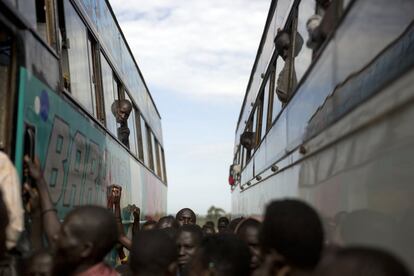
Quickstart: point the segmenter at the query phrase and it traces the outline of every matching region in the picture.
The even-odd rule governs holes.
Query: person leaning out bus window
[[[112,112],[115,117],[117,122],[119,125],[117,132],[118,139],[126,146],[129,148],[129,139],[130,131],[128,127],[127,121],[132,110],[132,105],[130,101],[125,99],[121,99],[123,100],[115,100],[111,107]]]

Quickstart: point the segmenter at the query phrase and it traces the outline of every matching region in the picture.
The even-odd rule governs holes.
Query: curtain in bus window
[[[116,119],[112,112],[111,107],[113,102],[118,99],[118,94],[117,90],[114,90],[113,83],[114,83],[113,72],[105,57],[101,53],[101,62],[102,80],[104,99],[105,112],[106,122],[106,126],[109,131],[116,136],[117,134],[117,126]]]
[[[303,39],[304,44],[301,49],[301,50],[294,60],[296,73],[298,84],[308,68],[312,60],[312,51],[310,48],[306,47],[306,43],[309,39],[309,35],[306,26],[307,21],[315,12],[315,0],[302,0],[298,8],[298,18],[297,31]]]
[[[72,95],[90,112],[95,115],[95,112],[93,107],[92,92],[91,88],[92,86],[92,77],[90,74],[89,63],[93,59],[89,56],[88,49],[88,42],[87,29],[72,5],[67,1],[65,4],[65,18],[67,38],[69,39],[69,47],[68,52],[70,79],[70,90]]]
[[[266,82],[266,85],[264,89],[262,113],[262,118],[261,137],[260,141],[261,140],[263,139],[266,133],[267,125],[267,120],[269,104],[269,93],[272,91],[269,91],[270,83],[270,74],[269,77]]]
[[[159,162],[157,152],[157,144],[158,144],[153,133],[151,133],[152,143],[152,153],[154,165],[154,171],[157,175],[159,171]]]
[[[149,157],[147,149],[148,149],[147,132],[146,124],[144,119],[140,116],[141,131],[142,139],[143,155],[144,159],[143,157],[144,164],[148,167],[149,167]]]
[[[274,121],[280,112],[282,108],[282,103],[279,99],[276,93],[277,83],[276,81],[282,69],[283,69],[284,63],[283,59],[279,58],[276,62],[276,64],[275,73],[271,76],[273,83],[273,92],[272,90],[273,96],[272,115],[272,122]]]

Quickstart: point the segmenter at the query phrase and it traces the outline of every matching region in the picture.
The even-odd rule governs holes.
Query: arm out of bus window
[[[119,241],[123,246],[129,250],[130,250],[131,246],[132,246],[132,242],[126,235],[123,228],[121,212],[120,204],[120,200],[122,191],[122,187],[116,185],[112,185],[111,190],[116,191],[111,193],[109,201],[113,203],[114,209],[114,213],[117,223],[119,234]]]
[[[43,248],[43,243],[42,238],[43,230],[41,214],[41,210],[39,194],[36,188],[31,187],[29,184],[25,183],[23,189],[25,193],[29,195],[29,199],[25,207],[27,212],[30,216],[31,221],[30,238],[31,245],[33,250],[35,251],[39,250]]]
[[[53,244],[55,242],[54,238],[58,235],[60,228],[60,223],[57,214],[56,210],[54,207],[49,194],[46,181],[44,180],[43,173],[40,167],[40,163],[37,158],[33,163],[28,156],[25,156],[25,162],[28,167],[29,171],[31,177],[35,180],[39,195],[44,229],[46,233],[49,243]]]

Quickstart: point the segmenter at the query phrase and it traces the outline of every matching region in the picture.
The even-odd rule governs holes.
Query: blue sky
[[[212,205],[231,211],[231,193],[227,182],[228,170],[233,154],[235,128],[250,74],[271,0],[190,0],[161,0],[147,1],[109,0],[116,15],[162,117],[165,154],[169,186],[168,195],[168,213],[174,213],[184,207],[189,207],[201,214],[205,214],[208,208]]]

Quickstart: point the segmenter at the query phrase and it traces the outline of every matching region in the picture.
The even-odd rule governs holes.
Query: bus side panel
[[[411,71],[383,91],[379,95],[349,114],[339,122],[307,144],[309,148],[320,144],[323,139],[336,136],[339,141],[320,151],[311,152],[309,157],[283,170],[258,184],[242,191],[238,189],[233,192],[233,213],[249,215],[263,214],[266,204],[273,200],[288,197],[301,198],[317,208],[326,226],[327,239],[338,241],[329,225],[343,214],[354,217],[358,224],[353,226],[361,231],[352,232],[346,238],[354,243],[386,248],[407,261],[411,265],[414,254],[411,244],[414,240],[413,223],[414,205],[412,200],[414,196],[414,162],[412,157],[414,153],[414,129],[412,123],[414,116],[414,93],[412,89],[414,70]],[[363,122],[359,130],[347,135],[343,132],[346,125],[358,124]],[[362,229],[373,229],[367,239]],[[364,221],[372,225],[363,226]],[[359,235],[365,236],[362,241]]]
[[[20,98],[23,103],[23,110],[24,124],[29,125],[35,129],[35,153],[40,159],[52,199],[59,212],[59,217],[63,218],[73,207],[86,204],[95,204],[106,206],[107,186],[114,184],[123,186],[121,206],[124,210],[130,204],[135,204],[143,208],[143,215],[147,212],[151,215],[165,212],[166,191],[164,185],[135,159],[109,135],[102,130],[91,120],[56,94],[24,68],[20,68],[20,87],[19,95],[26,95]],[[144,188],[151,185],[152,189]],[[152,202],[161,202],[156,204]],[[22,143],[18,144],[22,147]]]

